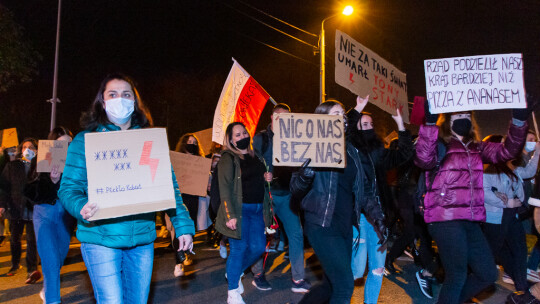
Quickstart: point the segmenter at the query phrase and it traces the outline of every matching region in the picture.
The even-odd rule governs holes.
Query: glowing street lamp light
[[[321,30],[318,49],[320,52],[320,103],[324,103],[326,94],[325,93],[325,39],[324,22],[329,19],[333,18],[340,15],[339,13],[328,17],[322,20],[321,25]],[[352,14],[354,10],[351,5],[345,7],[341,14],[348,16]]]

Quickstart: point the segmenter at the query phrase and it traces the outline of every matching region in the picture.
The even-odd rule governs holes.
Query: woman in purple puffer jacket
[[[471,112],[448,113],[441,116],[437,125],[438,115],[429,113],[429,108],[426,102],[426,124],[421,126],[416,147],[416,165],[427,171],[426,176],[427,191],[424,201],[424,218],[430,233],[437,244],[442,264],[445,270],[445,279],[439,295],[438,303],[463,303],[491,284],[499,277],[490,248],[481,230],[480,223],[485,222],[486,216],[484,205],[483,172],[483,163],[492,163],[505,162],[515,157],[522,149],[528,129],[526,122],[530,113],[529,109],[514,109],[512,122],[505,143],[488,143],[479,141],[473,117]],[[443,160],[437,160],[440,138],[447,148]]]

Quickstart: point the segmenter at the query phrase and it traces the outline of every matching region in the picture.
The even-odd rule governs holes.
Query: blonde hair
[[[243,159],[243,155],[241,151],[236,148],[232,143],[233,128],[238,125],[241,125],[246,131],[247,129],[245,126],[242,122],[233,122],[228,125],[226,129],[224,141],[223,145],[224,149],[228,150],[234,153]],[[252,147],[251,136],[250,137],[250,143],[247,149],[249,154],[253,157],[254,156],[254,152]]]

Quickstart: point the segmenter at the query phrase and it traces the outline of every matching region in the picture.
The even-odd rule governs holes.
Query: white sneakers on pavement
[[[174,271],[174,276],[176,277],[180,277],[184,275],[184,268],[183,264],[176,264]]]
[[[239,293],[239,288],[231,290],[228,290],[228,293],[227,304],[245,304],[245,302],[244,302],[240,292]]]

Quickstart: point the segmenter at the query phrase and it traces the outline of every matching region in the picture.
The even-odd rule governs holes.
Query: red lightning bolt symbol
[[[153,141],[145,141],[144,143],[139,165],[149,165],[151,172],[152,178],[152,182],[154,182],[154,180],[157,169],[159,163],[159,159],[150,158],[150,156],[152,148]]]
[[[355,74],[351,73],[350,74],[350,79],[351,83],[354,83],[353,76]]]

